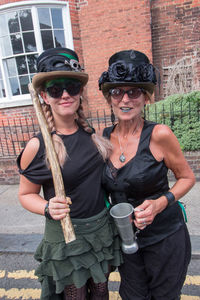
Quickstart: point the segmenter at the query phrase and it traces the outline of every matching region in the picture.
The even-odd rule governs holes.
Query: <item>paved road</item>
[[[36,263],[33,258],[33,253],[42,238],[44,227],[44,217],[30,213],[21,207],[17,197],[18,185],[0,185],[0,277],[1,281],[0,288],[0,299],[22,299],[26,300],[35,299],[39,299],[40,291],[40,286],[34,275],[34,271]],[[200,197],[200,182],[198,182],[186,196],[182,200],[186,206],[188,222],[187,223],[192,243],[192,249],[193,257],[185,284],[183,290],[183,294],[180,300],[200,300],[200,294],[199,290],[200,282],[200,275],[199,271],[200,263],[200,235],[199,230],[200,226],[200,207],[199,203]],[[114,272],[110,277],[109,284],[110,300],[121,300],[118,293],[119,281],[119,272]],[[27,263],[25,257],[29,258]],[[15,259],[16,255],[19,258]],[[17,265],[15,267],[15,261]],[[192,271],[196,269],[197,271]]]
[[[28,300],[34,299],[35,300],[39,300],[41,291],[39,283],[36,276],[34,276],[34,271],[38,263],[34,259],[32,254],[4,253],[6,254],[0,254],[0,299],[3,300],[19,299]],[[182,295],[181,300],[200,300],[200,292],[199,288],[200,284],[200,259],[193,259],[190,264],[184,286],[182,290]],[[118,292],[119,288],[120,281],[120,277],[118,272],[112,272],[109,278],[109,286],[110,300],[119,300],[121,299]]]
[[[5,251],[12,251],[16,252],[21,250],[24,252],[33,252],[41,239],[44,228],[44,217],[39,215],[33,214],[25,210],[20,204],[17,197],[18,189],[18,185],[0,185],[0,252]],[[188,222],[187,223],[192,242],[192,249],[193,255],[200,257],[200,235],[199,231],[200,227],[200,182],[197,182],[195,186],[191,190],[188,194],[181,199],[184,203],[186,207]]]

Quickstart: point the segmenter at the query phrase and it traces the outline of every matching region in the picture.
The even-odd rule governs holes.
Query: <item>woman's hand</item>
[[[166,208],[168,204],[167,200],[165,196],[161,196],[160,198],[153,200],[145,200],[141,205],[137,206],[134,210],[135,219],[134,222],[135,226],[141,230],[143,230],[148,225],[152,223],[156,215],[162,211]]]
[[[66,217],[66,216],[70,211],[69,205],[71,204],[71,199],[68,197],[65,198],[61,197],[54,197],[49,200],[49,212],[51,216],[54,220],[60,220]]]

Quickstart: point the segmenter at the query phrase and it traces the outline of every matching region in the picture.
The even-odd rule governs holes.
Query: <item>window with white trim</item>
[[[36,60],[38,55],[44,50],[56,47],[68,47],[73,49],[73,43],[71,27],[69,10],[67,2],[59,1],[32,1],[28,4],[23,1],[12,5],[6,4],[4,9],[0,5],[0,104],[12,102],[19,103],[27,99],[30,99],[28,88],[28,84],[36,72]]]

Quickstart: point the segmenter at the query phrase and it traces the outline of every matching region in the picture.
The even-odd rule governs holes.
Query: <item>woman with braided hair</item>
[[[46,217],[44,237],[36,251],[35,258],[40,263],[35,273],[38,277],[42,287],[41,300],[55,300],[59,299],[74,300],[105,300],[109,299],[108,290],[108,277],[112,267],[118,267],[121,262],[121,256],[118,235],[107,210],[104,199],[105,195],[101,185],[101,176],[105,160],[109,155],[111,148],[109,141],[95,134],[94,129],[89,126],[84,115],[82,104],[82,96],[84,87],[88,80],[88,75],[82,71],[77,54],[72,50],[65,48],[55,48],[44,51],[38,58],[37,63],[38,72],[33,78],[33,86],[43,99],[43,107],[46,118],[61,168],[67,199],[55,197],[52,175],[47,163],[44,143],[41,133],[31,139],[17,159],[20,175],[19,200],[24,208],[32,212]],[[66,245],[60,222],[69,212],[76,235],[76,240]],[[42,186],[44,198],[39,194]]]

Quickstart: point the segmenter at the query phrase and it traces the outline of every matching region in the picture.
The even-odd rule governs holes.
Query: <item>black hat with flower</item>
[[[133,50],[125,50],[116,53],[110,57],[109,62],[109,66],[108,71],[103,72],[99,80],[99,89],[102,90],[103,94],[106,99],[109,97],[109,90],[115,87],[120,86],[132,86],[139,87],[144,89],[152,95],[154,91],[157,81],[155,71],[155,69],[145,54],[141,52]]]

